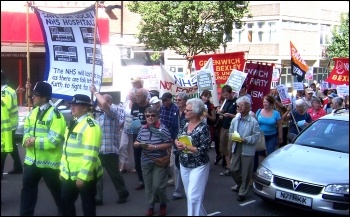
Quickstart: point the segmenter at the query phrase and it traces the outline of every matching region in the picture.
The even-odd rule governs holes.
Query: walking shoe
[[[216,165],[224,158],[221,156],[216,156],[216,158],[214,164],[215,165]]]
[[[159,217],[160,216],[166,216],[166,210],[167,206],[165,203],[164,205],[160,205]]]
[[[238,194],[237,201],[241,202],[245,200],[245,196],[239,195]]]
[[[145,188],[144,185],[145,184],[141,184],[137,185],[134,189],[137,190],[141,190]]]
[[[231,174],[230,175],[230,170],[228,169],[226,169],[226,171],[219,174],[221,176],[230,176]]]
[[[173,201],[178,200],[182,199],[182,197],[176,196],[172,196],[171,200],[175,200]]]
[[[239,192],[240,186],[238,185],[231,187],[231,190],[235,192]]]
[[[154,208],[150,208],[146,211],[145,215],[148,216],[153,216],[154,214]]]
[[[117,201],[118,204],[122,204],[127,202],[127,198],[129,197],[129,192],[127,191],[126,193],[119,197],[119,199]]]
[[[15,174],[22,174],[23,172],[23,170],[10,170],[12,171],[8,171],[9,176],[10,175]]]

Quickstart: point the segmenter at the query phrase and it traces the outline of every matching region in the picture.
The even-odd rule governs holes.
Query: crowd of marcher
[[[220,105],[215,106],[211,100],[211,91],[205,90],[200,93],[200,98],[191,98],[187,93],[181,92],[174,95],[169,92],[160,95],[151,95],[149,91],[143,87],[143,82],[139,77],[131,80],[132,87],[126,99],[119,105],[114,105],[112,95],[99,93],[94,85],[90,85],[89,90],[96,100],[99,111],[97,114],[89,96],[77,93],[70,102],[73,119],[68,124],[61,113],[50,103],[52,92],[52,86],[45,82],[39,82],[34,86],[31,97],[34,107],[25,119],[22,147],[26,150],[24,164],[20,160],[14,138],[18,117],[17,95],[21,90],[15,90],[7,85],[5,72],[1,71],[2,104],[1,109],[1,171],[3,175],[6,156],[9,152],[14,157],[14,168],[9,174],[23,174],[23,186],[21,190],[20,215],[34,215],[38,192],[38,184],[42,178],[53,196],[59,215],[76,216],[75,203],[80,195],[84,217],[96,215],[96,206],[103,206],[103,173],[108,172],[116,192],[116,204],[126,203],[130,193],[124,182],[123,173],[134,172],[139,184],[133,190],[145,190],[145,216],[153,216],[157,210],[155,206],[159,204],[159,216],[166,216],[168,199],[165,191],[171,180],[174,180],[175,189],[170,200],[187,199],[187,216],[207,215],[203,203],[210,166],[209,151],[213,145],[216,155],[213,165],[218,165],[222,160],[223,172],[215,175],[231,176],[233,180],[232,191],[237,192],[237,201],[244,201],[251,187],[253,175],[262,159],[288,143],[287,133],[298,134],[313,121],[340,108],[348,107],[348,101],[338,96],[335,90],[319,91],[313,83],[303,91],[297,91],[290,105],[283,105],[275,89],[263,97],[261,107],[255,112],[251,111],[252,97],[247,93],[245,84],[238,93],[233,92],[231,86],[225,85],[221,88]],[[262,132],[265,138],[266,151],[256,151],[256,145]],[[240,136],[237,140],[230,136],[236,133]],[[28,82],[26,88],[32,88]]]

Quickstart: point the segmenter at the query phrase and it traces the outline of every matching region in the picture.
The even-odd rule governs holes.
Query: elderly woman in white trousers
[[[207,214],[203,206],[203,202],[205,190],[209,175],[209,168],[210,168],[208,152],[210,147],[211,139],[210,133],[208,125],[202,122],[201,118],[206,108],[204,102],[200,99],[194,98],[188,100],[186,103],[185,116],[188,121],[183,128],[179,130],[179,135],[187,136],[191,137],[192,142],[192,146],[189,146],[177,139],[175,142],[180,152],[179,160],[180,162],[180,171],[187,199],[187,216],[206,216]]]

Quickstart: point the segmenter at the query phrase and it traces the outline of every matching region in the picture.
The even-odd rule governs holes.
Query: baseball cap
[[[152,104],[160,102],[160,100],[157,96],[153,96],[150,100],[149,102]]]
[[[307,94],[312,93],[313,93],[313,89],[311,88],[306,88],[305,91],[305,93],[309,93]]]

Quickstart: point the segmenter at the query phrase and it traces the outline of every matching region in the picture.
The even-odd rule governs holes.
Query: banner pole
[[[30,84],[30,60],[29,43],[30,38],[29,33],[29,12],[30,2],[27,1],[26,21],[26,32],[27,48],[26,46],[27,54],[27,83]],[[27,99],[26,99],[28,103],[28,109],[30,112],[31,106],[31,97],[30,99],[31,91],[31,87],[26,85],[26,94],[25,94]]]
[[[93,56],[93,63],[92,68],[93,66],[92,73],[92,84],[94,85],[95,81],[94,83],[95,71],[95,63],[96,47],[96,41],[97,29],[97,25],[98,9],[98,1],[96,1],[95,4],[95,19],[94,23],[95,21],[94,35],[94,39]],[[91,92],[91,101],[93,101],[93,95]]]

